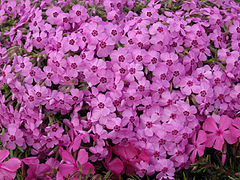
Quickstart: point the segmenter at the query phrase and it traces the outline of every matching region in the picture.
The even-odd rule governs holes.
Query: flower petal
[[[8,157],[9,153],[9,151],[5,149],[1,150],[0,151],[0,162],[1,162],[6,158]]]
[[[232,119],[229,117],[225,115],[224,115],[222,116],[221,116],[219,124],[219,128],[224,131],[225,130],[229,128],[232,122]]]
[[[216,121],[211,117],[209,118],[207,118],[204,123],[203,125],[203,129],[206,131],[212,132],[216,132],[216,131],[218,128],[216,124]]]

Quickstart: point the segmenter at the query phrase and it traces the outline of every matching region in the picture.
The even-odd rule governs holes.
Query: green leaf
[[[82,172],[82,167],[79,161],[77,162],[79,166],[79,171]]]
[[[90,177],[92,170],[91,166],[90,168],[87,175],[86,174],[86,179],[88,179]]]
[[[106,179],[110,178],[111,174],[111,171],[109,171],[105,174],[104,179]]]

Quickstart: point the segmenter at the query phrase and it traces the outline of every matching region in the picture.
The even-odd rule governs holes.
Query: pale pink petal
[[[0,151],[0,162],[1,162],[6,158],[8,157],[9,153],[9,151],[5,149],[1,150]]]
[[[91,167],[91,173],[94,174],[95,172],[94,167],[91,163],[87,162],[89,163],[85,163],[82,167],[82,173],[86,175],[86,173],[87,175],[90,170]]]
[[[207,137],[207,141],[205,143],[206,147],[212,147],[216,139],[216,135],[214,134],[208,134]]]
[[[67,161],[65,162],[70,162],[71,164],[75,164],[74,157],[73,159],[72,154],[65,150],[61,150],[60,153],[60,154],[62,158],[62,160]]]
[[[70,164],[60,164],[59,166],[59,170],[61,174],[65,177],[68,177],[68,175],[71,175],[78,170],[74,165]]]
[[[204,123],[203,125],[203,129],[206,131],[212,132],[216,132],[218,128],[216,124],[216,121],[211,117],[209,118],[207,118]]]
[[[1,168],[3,168],[9,171],[14,172],[18,169],[20,168],[21,164],[21,160],[17,158],[14,157],[12,158],[7,161],[3,163],[2,164]]]
[[[101,110],[101,114],[104,116],[108,116],[106,115],[110,114],[110,110],[108,108],[104,108]]]
[[[17,128],[15,124],[9,124],[8,127],[8,133],[11,135],[15,135]]]
[[[88,162],[88,152],[84,149],[80,149],[78,153],[77,161],[79,161],[81,165],[82,165]]]
[[[218,151],[222,150],[222,147],[224,143],[224,138],[222,136],[218,136],[220,137],[217,137],[215,143],[213,147],[217,150],[220,150]]]
[[[207,134],[202,130],[200,130],[198,134],[197,143],[199,145],[205,142],[207,137]]]
[[[64,179],[61,173],[59,172],[57,172],[56,179],[57,180],[64,180]]]
[[[219,124],[219,128],[224,131],[224,130],[229,128],[232,122],[232,119],[229,117],[225,115],[224,115],[222,116],[221,116]]]
[[[15,177],[16,176],[16,172],[10,172],[4,169],[0,168],[0,179],[3,180],[13,180]]]
[[[223,134],[224,139],[230,144],[233,144],[237,142],[237,138],[230,132],[232,131],[224,131]]]
[[[199,157],[203,156],[205,148],[205,145],[199,145],[197,149],[199,156]]]
[[[196,156],[197,152],[198,151],[194,150],[191,155],[190,158],[191,162],[194,163],[195,161]]]

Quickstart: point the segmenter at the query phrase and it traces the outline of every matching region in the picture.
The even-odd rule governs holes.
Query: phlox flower
[[[94,173],[94,166],[90,163],[88,161],[88,154],[86,150],[84,149],[80,149],[78,153],[78,155],[76,161],[74,159],[70,152],[67,151],[60,148],[59,152],[62,158],[62,161],[59,166],[59,170],[62,175],[67,178],[69,174],[70,176],[76,173],[74,176],[74,177],[78,177],[81,173],[85,175],[89,172],[90,168],[92,169],[92,173]],[[80,163],[82,170],[82,172],[80,172],[78,163]]]
[[[81,4],[77,4],[73,6],[71,11],[70,12],[70,17],[72,18],[72,22],[79,23],[83,22],[88,18],[87,9],[83,6],[79,5]]]
[[[7,127],[7,132],[5,132],[2,136],[1,134],[1,139],[3,143],[7,142],[6,146],[9,150],[10,149],[14,150],[16,147],[16,145],[21,146],[19,147],[25,148],[26,146],[25,147],[25,142],[23,138],[23,133],[19,128],[17,125],[18,124],[9,124]]]
[[[205,131],[201,130],[198,133],[198,135],[196,132],[192,138],[192,144],[188,145],[187,150],[189,153],[189,155],[192,151],[192,153],[190,157],[191,162],[194,163],[195,161],[195,159],[198,152],[199,156],[199,157],[203,156],[205,148],[205,144],[204,144],[207,139],[207,133],[206,135]]]
[[[225,140],[230,144],[234,144],[237,140],[235,136],[231,133],[229,129],[231,125],[232,121],[232,119],[225,115],[222,115],[218,123],[216,121],[213,117],[210,117],[205,120],[203,126],[203,130],[207,132],[207,139],[205,143],[206,145],[206,147],[212,147],[219,151],[221,150]]]
[[[98,94],[98,96],[96,98],[92,99],[91,104],[93,108],[93,114],[92,118],[96,120],[97,120],[101,117],[107,116],[108,115],[115,110],[115,108],[112,103],[112,101],[110,97],[106,96],[103,94]]]
[[[8,160],[9,161],[1,162],[9,156],[9,151],[5,149],[2,150],[0,150],[0,179],[9,180],[11,180],[15,178],[17,169],[19,169],[21,165],[21,160],[17,158],[13,157]]]

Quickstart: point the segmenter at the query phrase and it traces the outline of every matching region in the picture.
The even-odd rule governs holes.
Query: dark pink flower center
[[[72,38],[69,42],[70,45],[74,45],[75,42]]]
[[[174,71],[173,75],[176,77],[180,75],[179,71]]]
[[[134,116],[130,116],[129,120],[132,124],[133,122],[134,124],[135,120]]]
[[[135,74],[136,70],[135,68],[130,68],[129,72],[131,73],[129,74]]]
[[[81,11],[77,10],[76,13],[77,16],[81,16]]]
[[[239,34],[240,32],[240,27],[237,27],[236,30]]]
[[[52,73],[48,73],[47,76],[48,80],[49,79],[51,78],[53,74]]]
[[[74,100],[72,101],[77,101],[78,99],[77,95],[76,97],[75,95],[72,99]]]
[[[125,57],[122,55],[121,54],[118,58],[119,62],[124,62],[125,61]]]
[[[123,74],[127,71],[123,68],[120,68],[119,70],[121,74]]]
[[[153,153],[153,156],[157,158],[160,157],[160,152],[156,151]]]
[[[216,135],[219,136],[223,134],[222,129],[221,131],[220,129],[216,131]]]
[[[29,76],[35,76],[36,72],[33,70],[31,70],[29,74],[31,75]]]
[[[93,72],[96,72],[98,68],[97,66],[92,66],[91,69]]]
[[[9,137],[10,141],[15,141],[16,139],[17,138],[13,135],[12,135]]]
[[[139,85],[141,86],[138,86],[138,90],[141,92],[142,92],[146,89],[145,88],[143,85]]]
[[[24,63],[20,63],[20,68],[24,68],[25,66],[25,64]]]
[[[202,32],[198,30],[196,34],[197,34],[198,37],[201,37],[202,36]]]
[[[30,95],[28,98],[29,101],[32,102],[34,101],[34,97]]]
[[[203,97],[205,97],[207,93],[206,92],[205,90],[204,90],[200,92],[200,95]]]
[[[172,135],[177,135],[178,134],[178,130],[173,130],[172,133]]]
[[[98,105],[99,108],[102,109],[105,107],[104,103],[100,102]]]
[[[120,126],[116,125],[114,127],[114,131],[119,132],[120,130]]]
[[[193,82],[192,81],[188,81],[187,84],[189,87],[193,86]]]
[[[143,60],[143,57],[140,55],[139,54],[136,58],[137,61],[139,62]]]
[[[153,123],[148,121],[146,124],[147,129],[148,128],[150,128],[154,125],[151,124]]]
[[[163,32],[163,27],[158,27],[157,30],[159,33]]]
[[[41,92],[37,92],[36,95],[37,97],[41,97],[42,96]]]
[[[165,167],[160,171],[164,174],[169,170],[167,169],[169,168]]]
[[[159,145],[164,145],[166,142],[167,141],[161,138],[159,141]]]
[[[152,13],[151,12],[147,12],[147,16],[150,17],[152,16]]]
[[[101,77],[100,80],[101,83],[106,83],[107,81],[108,80],[104,77]]]
[[[185,111],[183,112],[184,116],[189,116],[190,113],[187,111]]]
[[[106,48],[106,42],[102,42],[101,41],[100,46],[102,49],[105,48]]]
[[[93,30],[92,33],[92,34],[94,37],[98,35],[98,31],[97,30]]]
[[[197,46],[198,44],[197,40],[193,40],[192,43],[193,46]]]
[[[53,132],[56,132],[57,130],[56,126],[55,128],[54,126],[52,129]]]
[[[112,30],[111,33],[114,37],[115,36],[117,35],[117,31],[116,30]]]
[[[37,41],[40,42],[42,41],[42,38],[41,37],[37,37]]]
[[[171,66],[173,63],[174,62],[170,59],[166,61],[166,65]]]
[[[170,116],[171,119],[175,119],[176,118],[176,114],[174,113],[173,112]]]
[[[166,74],[164,73],[165,74],[161,74],[160,77],[161,80],[165,80],[166,78]]]
[[[54,12],[53,15],[53,17],[57,17],[59,14],[56,12]]]
[[[156,64],[157,62],[157,58],[153,57],[151,60],[152,64]]]
[[[158,91],[159,94],[162,94],[164,92],[164,88],[159,88]]]

